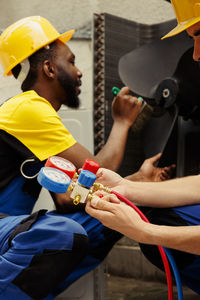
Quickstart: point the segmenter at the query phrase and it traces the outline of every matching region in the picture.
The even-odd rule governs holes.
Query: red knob
[[[58,169],[66,174],[72,179],[76,171],[76,167],[69,161],[61,157],[57,156],[51,156],[53,157],[49,157],[45,164],[45,167],[52,167]]]
[[[96,174],[98,170],[100,167],[100,165],[96,162],[95,161],[90,159],[86,159],[84,162],[84,163],[82,167],[83,170],[85,170],[89,171],[94,174]]]

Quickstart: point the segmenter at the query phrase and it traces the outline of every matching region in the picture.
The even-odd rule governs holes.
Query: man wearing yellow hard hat
[[[199,61],[200,57],[200,45],[199,41],[200,29],[200,1],[196,0],[181,0],[183,1],[175,0],[171,0],[177,19],[178,23],[176,27],[163,37],[163,39],[166,38],[176,35],[180,33],[185,30],[186,30],[189,36],[194,39],[194,49],[193,58],[195,61]]]
[[[160,268],[162,268],[160,257],[156,247],[151,245],[159,245],[173,249],[172,253],[179,269],[182,282],[200,295],[200,177],[199,175],[170,180],[158,183],[131,182],[110,171],[102,168],[97,175],[102,184],[107,185],[135,203],[140,205],[140,209],[144,212],[152,224],[144,222],[136,212],[131,208],[120,203],[115,196],[106,195],[102,198],[97,200],[97,198],[87,203],[86,210],[90,215],[100,220],[104,225],[116,230],[141,243],[141,248],[146,257],[154,264]],[[178,22],[177,26],[167,34],[164,38],[173,36],[185,30],[194,40],[194,50],[193,57],[196,62],[200,61],[200,0],[171,0]]]
[[[56,207],[56,211],[48,213],[41,211],[28,217],[39,195],[41,188],[34,176],[44,164],[48,157],[55,155],[68,159],[78,168],[82,166],[85,159],[90,158],[99,162],[101,166],[115,170],[119,167],[124,152],[128,131],[138,115],[141,105],[137,99],[129,95],[128,87],[123,88],[113,102],[113,114],[114,122],[112,130],[107,142],[100,152],[95,156],[78,143],[63,124],[57,112],[62,104],[74,108],[78,108],[82,74],[75,64],[75,56],[65,43],[71,39],[74,31],[68,31],[63,34],[58,33],[49,21],[39,16],[32,16],[20,20],[7,28],[0,37],[0,61],[3,67],[5,76],[13,76],[21,82],[22,93],[4,102],[0,107],[0,201],[0,241],[1,245],[0,278],[0,300],[9,299],[25,300],[32,299],[53,299],[55,295],[63,290],[78,278],[98,265],[121,235],[105,227],[97,220],[86,214],[83,207],[79,205],[75,208],[66,194],[52,194]],[[148,180],[161,180],[169,178],[171,167],[164,169],[157,169],[152,165],[161,155],[145,162],[148,175]],[[145,178],[146,173],[140,170],[138,174],[132,175],[132,179]]]
[[[171,0],[171,3],[174,9],[178,23],[176,27],[163,37],[164,38],[170,37],[178,34],[185,30],[189,29],[191,27],[199,22],[200,22],[200,1],[196,0]]]

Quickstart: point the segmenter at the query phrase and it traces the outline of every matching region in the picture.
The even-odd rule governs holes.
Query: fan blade
[[[169,109],[165,110],[164,114],[158,117],[152,117],[146,125],[143,131],[143,143],[142,141],[145,157],[150,157],[160,152],[164,153],[163,152],[170,136],[171,134],[178,116],[178,109],[176,105],[172,105]]]
[[[137,94],[150,99],[153,98],[153,91],[160,82],[173,75],[176,69],[178,63],[183,54],[190,48],[193,47],[193,41],[188,37],[187,33],[183,32],[183,33],[169,39],[157,40],[151,43],[142,46],[132,51],[125,55],[120,58],[118,68],[120,77],[124,84],[130,88],[133,92]]]

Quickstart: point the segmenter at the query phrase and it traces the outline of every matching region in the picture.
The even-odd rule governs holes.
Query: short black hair
[[[49,43],[49,48],[45,47],[42,48],[33,54],[28,58],[30,63],[30,69],[28,74],[26,78],[22,84],[21,88],[23,92],[27,91],[31,89],[35,83],[37,79],[38,73],[38,66],[42,64],[46,59],[51,60],[56,56],[57,42],[55,41],[50,44]],[[19,64],[12,69],[12,73],[16,80],[21,70],[21,65]]]

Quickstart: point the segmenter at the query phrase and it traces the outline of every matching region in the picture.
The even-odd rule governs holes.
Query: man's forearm
[[[114,122],[111,132],[107,141],[103,148],[102,148],[96,156],[102,167],[115,171],[119,168],[120,165],[123,158],[126,143],[129,129],[129,126],[125,124],[118,122]]]
[[[154,225],[155,224],[144,223],[142,229],[144,233],[140,235],[141,237],[138,242],[149,244],[158,245],[183,251],[188,252],[199,255],[200,253],[200,226],[183,226],[177,227]],[[134,239],[134,235],[129,237]]]
[[[146,181],[144,177],[141,173],[141,172],[138,171],[138,172],[132,174],[125,177],[125,179],[132,181]]]
[[[127,180],[123,182],[126,187],[124,196],[135,203],[137,203],[145,206],[160,207],[172,207],[184,205],[189,205],[196,204],[200,203],[200,177],[199,175],[193,176],[175,179],[170,180],[162,182],[134,182]]]

